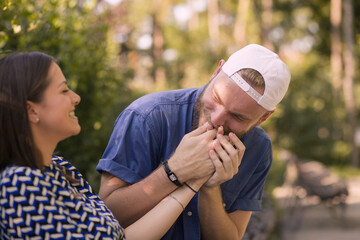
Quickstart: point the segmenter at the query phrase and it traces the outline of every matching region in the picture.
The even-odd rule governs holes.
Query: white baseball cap
[[[277,54],[262,46],[255,44],[250,44],[232,54],[222,67],[222,70],[240,87],[260,105],[269,111],[274,110],[276,106],[284,97],[290,82],[290,72],[285,63],[281,60]],[[258,71],[264,79],[265,83],[265,87],[263,95],[259,93],[248,84],[238,73],[238,71],[245,68],[249,68]]]

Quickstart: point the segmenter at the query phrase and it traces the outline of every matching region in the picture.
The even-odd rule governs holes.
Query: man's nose
[[[227,113],[225,109],[221,106],[217,106],[215,110],[211,113],[211,122],[216,126],[221,126],[225,125]]]

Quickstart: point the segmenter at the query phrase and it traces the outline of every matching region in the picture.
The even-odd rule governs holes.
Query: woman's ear
[[[36,104],[30,101],[27,101],[27,106],[28,118],[30,122],[35,124],[39,122],[38,109],[36,108],[38,108]]]

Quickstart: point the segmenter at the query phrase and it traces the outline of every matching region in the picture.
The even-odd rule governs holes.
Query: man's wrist
[[[212,184],[211,185],[206,183],[199,189],[199,191],[204,192],[210,193],[214,191],[216,191],[216,189],[220,187],[220,185]]]
[[[171,182],[178,186],[182,186],[182,182],[181,184],[174,172],[171,171],[168,165],[168,161],[164,161],[163,164],[162,162],[164,170],[167,175],[167,176]]]

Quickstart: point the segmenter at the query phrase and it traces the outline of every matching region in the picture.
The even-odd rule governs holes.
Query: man
[[[252,212],[261,209],[261,199],[266,176],[272,163],[272,146],[268,135],[258,126],[271,115],[286,93],[290,80],[289,70],[276,54],[259,45],[251,44],[234,53],[227,61],[221,60],[207,85],[197,89],[185,89],[149,94],[135,101],[121,113],[117,120],[108,145],[96,169],[102,172],[100,195],[124,227],[130,224],[143,215],[181,184],[191,179],[212,175],[206,184],[201,188],[163,239],[241,239],[244,233]],[[218,129],[215,140],[200,128],[207,128],[206,121]],[[212,162],[210,158],[221,148],[228,153],[219,155],[220,161]],[[247,149],[242,157],[242,142]],[[163,162],[167,162],[168,168],[159,166]]]

